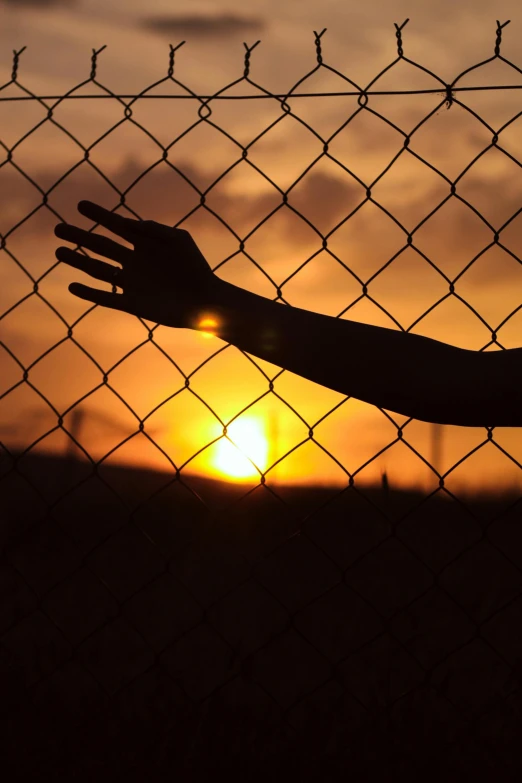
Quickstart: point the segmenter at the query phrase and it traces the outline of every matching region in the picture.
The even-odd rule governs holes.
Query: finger
[[[55,228],[55,235],[70,242],[86,248],[100,255],[123,264],[132,257],[133,250],[124,247],[118,243],[111,239],[97,234],[91,233],[81,228],[64,223],[60,223]]]
[[[72,283],[68,286],[68,290],[74,295],[82,299],[113,309],[120,310],[124,310],[122,303],[123,296],[120,294],[116,294],[89,287],[79,283]]]
[[[192,240],[190,233],[185,229],[179,229],[151,220],[136,220],[119,215],[109,211],[97,204],[83,199],[78,204],[78,212],[92,219],[132,243],[136,237],[145,235],[172,240],[174,234],[179,239]]]
[[[84,272],[94,278],[112,284],[115,270],[120,268],[83,255],[69,248],[60,246],[55,252],[55,255],[58,260]]]
[[[139,221],[124,217],[108,210],[93,202],[83,200],[78,203],[78,211],[82,214],[107,228],[114,233],[130,242],[133,242],[133,237],[137,234],[141,233],[143,221]]]

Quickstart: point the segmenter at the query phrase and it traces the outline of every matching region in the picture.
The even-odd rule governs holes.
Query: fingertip
[[[87,200],[81,200],[78,204],[77,206],[79,211],[82,212],[88,211],[92,210],[92,208],[97,206],[94,203]]]

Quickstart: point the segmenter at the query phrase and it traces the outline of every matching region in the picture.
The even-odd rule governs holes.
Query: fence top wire
[[[398,57],[369,82],[366,88],[362,88],[337,70],[323,63],[321,39],[327,28],[318,33],[314,31],[318,65],[302,78],[285,94],[268,92],[249,78],[251,52],[262,42],[258,40],[251,48],[243,42],[246,51],[244,61],[244,76],[211,95],[197,95],[190,90],[191,95],[171,96],[167,95],[153,96],[144,94],[168,79],[187,89],[185,85],[173,78],[175,54],[187,41],[183,41],[175,47],[170,44],[168,76],[148,87],[138,94],[124,94],[116,95],[109,90],[107,95],[89,95],[75,96],[70,93],[91,81],[106,89],[96,81],[97,57],[108,45],[103,46],[98,50],[93,49],[91,58],[92,66],[90,78],[75,87],[63,96],[55,95],[37,96],[17,82],[18,64],[20,56],[25,50],[26,46],[18,51],[13,50],[13,66],[11,80],[0,87],[0,92],[14,82],[29,95],[14,97],[0,97],[0,101],[41,100],[63,100],[83,98],[132,98],[133,102],[139,98],[162,98],[193,99],[205,101],[216,100],[275,99],[284,101],[288,98],[312,97],[359,96],[359,104],[365,106],[369,95],[383,95],[441,94],[441,89],[403,90],[370,90],[369,87],[388,71],[400,60],[407,62],[423,71],[439,81],[446,96],[449,108],[453,101],[453,94],[457,92],[508,89],[521,89],[522,85],[504,85],[457,87],[457,83],[464,75],[498,58],[522,74],[522,70],[500,55],[503,28],[510,24],[510,19],[502,24],[497,20],[496,38],[493,56],[465,70],[450,83],[445,82],[433,72],[404,56],[402,45],[402,30],[409,21],[409,17],[400,26],[395,23]],[[321,67],[331,71],[350,83],[356,89],[347,91],[312,93],[293,93],[299,85]],[[228,96],[219,94],[244,79],[264,92],[264,95],[246,95]],[[361,98],[365,98],[365,103],[361,104]]]

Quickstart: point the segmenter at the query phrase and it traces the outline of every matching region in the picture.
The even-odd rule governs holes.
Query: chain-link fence
[[[0,640],[5,757],[17,766],[17,779],[92,779],[114,774],[165,780],[175,773],[187,780],[220,772],[245,779],[338,780],[350,773],[352,780],[395,779],[467,779],[476,772],[499,781],[520,774],[522,567],[519,497],[463,502],[445,487],[443,476],[435,493],[390,492],[388,488],[361,491],[352,472],[343,491],[295,488],[280,495],[260,470],[260,485],[246,493],[234,485],[209,491],[204,478],[184,482],[183,466],[172,464],[174,475],[165,485],[152,471],[112,467],[77,465],[52,503],[46,494],[61,469],[58,459],[29,453],[44,436],[22,453],[2,445],[2,534]],[[397,25],[398,58],[362,91],[347,79],[362,111],[370,111],[371,84],[401,59],[421,68],[403,55],[401,31]],[[462,105],[457,96],[459,77],[448,85],[423,68],[443,86],[426,92],[444,93],[440,106]],[[186,96],[201,102],[199,122],[210,122],[211,104],[230,85],[212,96]],[[31,373],[2,341],[2,347],[19,365],[24,378],[1,395],[3,400],[20,384],[31,384]],[[278,100],[284,113],[292,112],[286,101],[303,79],[285,96],[272,95],[256,84],[266,99]],[[499,55],[503,25],[498,23],[494,55],[474,68],[498,59],[518,69]],[[324,68],[321,46],[322,33],[315,36],[318,68]],[[250,55],[256,44],[246,50],[243,80],[249,81]],[[9,251],[8,237],[23,221],[2,237],[1,248],[23,266]],[[63,415],[33,386],[55,413],[63,430]],[[168,79],[173,79],[175,48],[171,47]],[[276,394],[274,383],[259,366],[267,381],[267,393]],[[90,80],[95,81],[97,52],[93,52]],[[15,52],[12,80],[16,80],[20,52]],[[125,119],[131,121],[131,105],[142,93],[125,106]],[[30,93],[48,109],[47,121],[54,123],[52,108]],[[501,248],[500,232],[485,221]],[[491,145],[499,149],[499,131],[492,134]],[[34,289],[28,296],[43,297],[33,277]],[[463,200],[450,182],[450,197]],[[7,163],[15,164],[13,151],[7,150]],[[64,429],[85,454],[74,433]],[[283,302],[282,287],[271,281]],[[406,442],[406,425],[397,436]],[[404,135],[404,153],[412,133]],[[76,324],[67,327],[72,341]]]

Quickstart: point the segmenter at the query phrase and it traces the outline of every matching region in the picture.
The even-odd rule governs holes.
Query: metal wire
[[[471,736],[500,770],[520,769],[520,760],[509,756],[483,727],[491,715],[513,698],[519,701],[520,643],[508,636],[522,596],[522,560],[492,527],[520,521],[520,498],[485,524],[477,508],[465,504],[447,488],[440,473],[438,488],[393,522],[373,499],[356,485],[355,477],[371,460],[351,474],[314,436],[314,426],[309,426],[309,437],[278,460],[277,464],[310,439],[346,472],[348,486],[313,510],[292,516],[292,506],[265,482],[268,471],[259,470],[260,484],[219,512],[209,507],[181,473],[213,441],[179,466],[161,449],[175,472],[171,481],[134,508],[97,472],[100,465],[134,433],[96,463],[63,423],[63,417],[104,384],[116,394],[106,373],[72,335],[75,327],[96,305],[70,326],[42,295],[36,281],[8,249],[7,237],[33,214],[35,210],[2,237],[0,246],[33,281],[33,291],[0,316],[0,321],[33,294],[41,298],[67,326],[67,336],[36,361],[70,338],[99,367],[104,382],[61,414],[30,380],[31,365],[25,368],[5,343],[1,344],[23,371],[23,379],[1,395],[0,400],[27,383],[55,413],[59,424],[17,455],[1,444],[13,465],[0,479],[0,486],[15,474],[30,485],[46,508],[45,515],[21,530],[9,530],[1,564],[3,579],[13,586],[14,603],[0,627],[0,653],[5,657],[9,682],[17,672],[24,683],[13,702],[24,720],[38,706],[42,694],[77,688],[99,686],[94,715],[99,716],[130,699],[137,711],[136,683],[150,682],[153,677],[183,696],[184,709],[198,708],[194,732],[183,749],[189,765],[211,739],[211,713],[233,703],[223,698],[235,682],[252,683],[291,733],[301,719],[318,739],[324,733],[324,751],[335,757],[339,725],[361,745],[365,736],[385,742],[378,729],[382,718],[387,731],[399,718],[414,732],[416,695],[428,705],[431,694],[462,723],[451,738],[442,739],[444,731],[433,732],[433,742],[462,747],[465,737]],[[396,28],[398,57],[364,89],[322,61],[321,39],[325,31],[314,34],[318,65],[285,95],[273,95],[249,78],[251,53],[261,41],[246,49],[243,77],[210,96],[198,96],[173,77],[175,53],[185,42],[171,48],[168,76],[135,96],[115,95],[95,79],[99,51],[93,49],[91,77],[62,96],[37,96],[16,81],[20,52],[14,52],[12,79],[28,96],[1,100],[35,100],[45,106],[49,120],[77,142],[52,116],[60,101],[89,97],[118,99],[125,107],[125,120],[133,122],[131,105],[141,97],[200,100],[199,117],[237,144],[232,137],[211,121],[211,101],[250,98],[279,100],[282,110],[316,133],[289,108],[288,99],[312,95],[292,92],[309,76],[324,67],[349,82],[354,91],[314,95],[358,95],[359,108],[338,132],[363,110],[376,115],[404,136],[404,147],[380,176],[379,180],[401,154],[411,153],[447,181],[451,192],[417,229],[450,198],[457,198],[476,213],[493,232],[493,241],[467,265],[499,242],[502,230],[522,211],[522,207],[497,231],[456,190],[456,184],[408,148],[412,135],[442,107],[461,106],[492,132],[491,146],[509,155],[498,144],[500,132],[522,114],[518,114],[497,132],[457,99],[460,90],[518,89],[522,86],[456,87],[458,81],[469,72],[497,59],[522,72],[500,54],[502,30],[509,22],[497,23],[494,56],[463,72],[449,84],[403,55],[401,33],[408,20]],[[92,472],[129,512],[127,521],[82,550],[74,533],[55,513],[61,502],[89,480],[88,476],[51,504],[18,467],[31,449],[60,427],[92,463]],[[148,503],[175,484],[186,489],[213,522],[191,553],[168,557],[156,541],[146,517]],[[276,502],[263,524],[276,518],[281,528],[254,563],[218,530],[229,514],[252,514],[249,498],[257,491]],[[455,538],[438,564],[428,550],[421,552],[407,524],[421,517],[437,494],[450,498],[468,526],[455,518]],[[368,105],[371,95],[402,95],[443,92],[440,104],[408,135]],[[441,82],[437,90],[373,92],[368,87],[402,59]],[[389,607],[362,569],[375,576],[391,551],[400,551],[401,568],[413,576],[399,599]],[[484,678],[494,670],[499,676],[489,689],[479,677],[482,696],[467,704],[454,673],[478,656]],[[472,575],[476,557],[495,560],[500,589],[492,582],[478,609],[478,581]],[[355,674],[364,659],[387,681],[373,704]],[[209,361],[231,346],[225,345],[186,377],[183,389],[195,395],[223,425],[223,437],[229,438],[227,425],[191,387],[191,378]],[[209,556],[225,559],[222,575],[203,598],[201,585],[208,584]],[[144,93],[170,79],[191,94],[178,96],[148,96]],[[265,94],[229,97],[220,94],[243,79]],[[159,697],[153,688],[141,696],[141,708],[155,711],[151,720],[158,731]],[[294,407],[276,393],[273,381],[251,356],[242,353],[265,377],[268,390],[304,421]],[[103,96],[76,96],[71,93],[91,81],[107,93]],[[365,194],[406,233],[406,247],[413,244],[413,234],[376,201],[367,185]],[[449,296],[456,296],[485,324],[485,320],[455,292],[454,284],[428,259],[449,284]],[[43,204],[61,220],[38,185],[17,165],[17,170],[42,193]],[[147,741],[159,753],[168,728]],[[403,436],[409,421],[396,434],[421,460],[427,461]],[[151,631],[150,595],[161,618]],[[139,422],[139,430],[159,449],[132,408],[119,396]],[[279,286],[263,271],[284,303],[283,287],[296,273]],[[117,543],[123,537],[134,542],[122,556]],[[244,636],[234,630],[234,616],[248,626]],[[178,601],[175,620],[161,604]],[[233,231],[206,203],[203,192],[200,205]],[[355,176],[329,153],[327,140],[322,154]],[[364,296],[390,316],[361,283]],[[246,618],[267,626],[256,635]],[[14,165],[13,151],[0,142],[7,152],[7,163]],[[431,533],[433,546],[441,534],[436,524]],[[176,170],[165,148],[162,160]],[[283,203],[304,219],[283,194]],[[54,555],[52,541],[58,541],[61,555]],[[125,568],[139,573],[123,580]],[[153,332],[140,319],[155,347]],[[100,173],[84,147],[85,159]],[[322,247],[341,263],[327,246],[327,235]],[[243,146],[242,159],[248,162],[248,148]],[[487,428],[487,441],[493,440],[493,428]],[[496,330],[492,329],[491,343],[498,343]],[[49,574],[41,563],[50,558]],[[468,171],[484,151],[462,171]],[[259,401],[259,397],[231,420]],[[241,601],[249,608],[241,615]],[[277,123],[272,123],[252,144]]]

